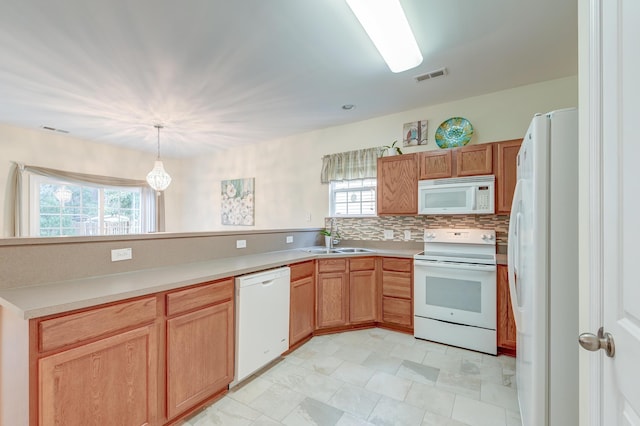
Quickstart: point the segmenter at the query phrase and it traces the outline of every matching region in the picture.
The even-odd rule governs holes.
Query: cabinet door
[[[517,181],[517,157],[522,141],[521,139],[513,140],[495,143],[496,169],[495,175],[496,177],[496,214],[509,214],[511,209],[511,205],[515,188]]]
[[[457,176],[488,175],[493,173],[493,165],[492,144],[484,144],[474,145],[456,149]]]
[[[451,177],[453,173],[452,164],[452,149],[446,149],[448,150],[422,152],[418,154],[419,168],[419,179],[423,180],[426,179],[447,178]]]
[[[157,425],[158,363],[157,329],[155,323],[39,359],[39,380],[38,401],[39,425]]]
[[[382,301],[382,319],[384,323],[397,325],[405,327],[413,327],[413,313],[411,300],[383,296]]]
[[[383,282],[382,283],[382,292],[383,296],[395,297],[409,299],[411,298],[413,284],[411,280],[411,273],[390,271],[383,270],[382,275]]]
[[[348,273],[344,272],[332,272],[330,273],[322,273],[318,274],[317,287],[317,328],[341,326],[346,325],[348,321]]]
[[[366,271],[358,271],[350,272],[349,277],[349,285],[350,289],[349,300],[349,322],[354,323],[373,322],[376,318],[377,293],[376,290],[376,275],[375,270],[368,270]]]
[[[417,185],[418,177],[416,159],[414,154],[406,154],[389,157],[385,157],[378,159],[377,170],[378,175],[377,184],[377,206],[378,214],[417,214]]]
[[[290,304],[290,326],[289,341],[290,347],[313,333],[314,327],[314,277],[313,275],[296,280],[291,283]]]
[[[509,292],[508,275],[508,270],[506,266],[498,265],[497,272],[497,301],[498,305],[497,310],[498,314],[497,323],[497,333],[498,347],[513,351],[516,349],[516,328],[511,305],[511,301]]]
[[[205,308],[167,320],[167,418],[172,418],[210,396],[224,389],[233,380],[234,368],[234,319],[233,302],[229,301]]]

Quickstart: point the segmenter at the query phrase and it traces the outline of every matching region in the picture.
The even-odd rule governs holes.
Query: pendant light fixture
[[[157,144],[157,158],[154,164],[153,168],[148,174],[146,178],[147,182],[154,190],[159,191],[163,191],[169,186],[171,182],[171,178],[169,174],[165,171],[162,161],[160,159],[160,130],[164,126],[157,124],[153,126],[158,129]]]
[[[397,73],[416,67],[422,63],[423,58],[399,0],[345,0],[363,27],[392,72]]]

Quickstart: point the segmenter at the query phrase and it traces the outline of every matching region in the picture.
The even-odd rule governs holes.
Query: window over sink
[[[377,179],[367,178],[365,179],[342,180],[340,181],[332,180],[330,183],[330,215],[334,217],[347,217],[376,216],[376,195]]]

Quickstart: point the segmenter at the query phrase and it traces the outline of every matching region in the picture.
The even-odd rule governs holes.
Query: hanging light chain
[[[157,139],[157,158],[159,161],[160,157],[160,129],[164,128],[163,127],[162,125],[158,124],[154,125],[158,130]]]

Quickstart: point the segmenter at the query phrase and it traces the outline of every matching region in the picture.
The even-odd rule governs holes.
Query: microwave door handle
[[[476,211],[476,197],[477,187],[472,187],[471,190],[471,202],[472,210]]]

